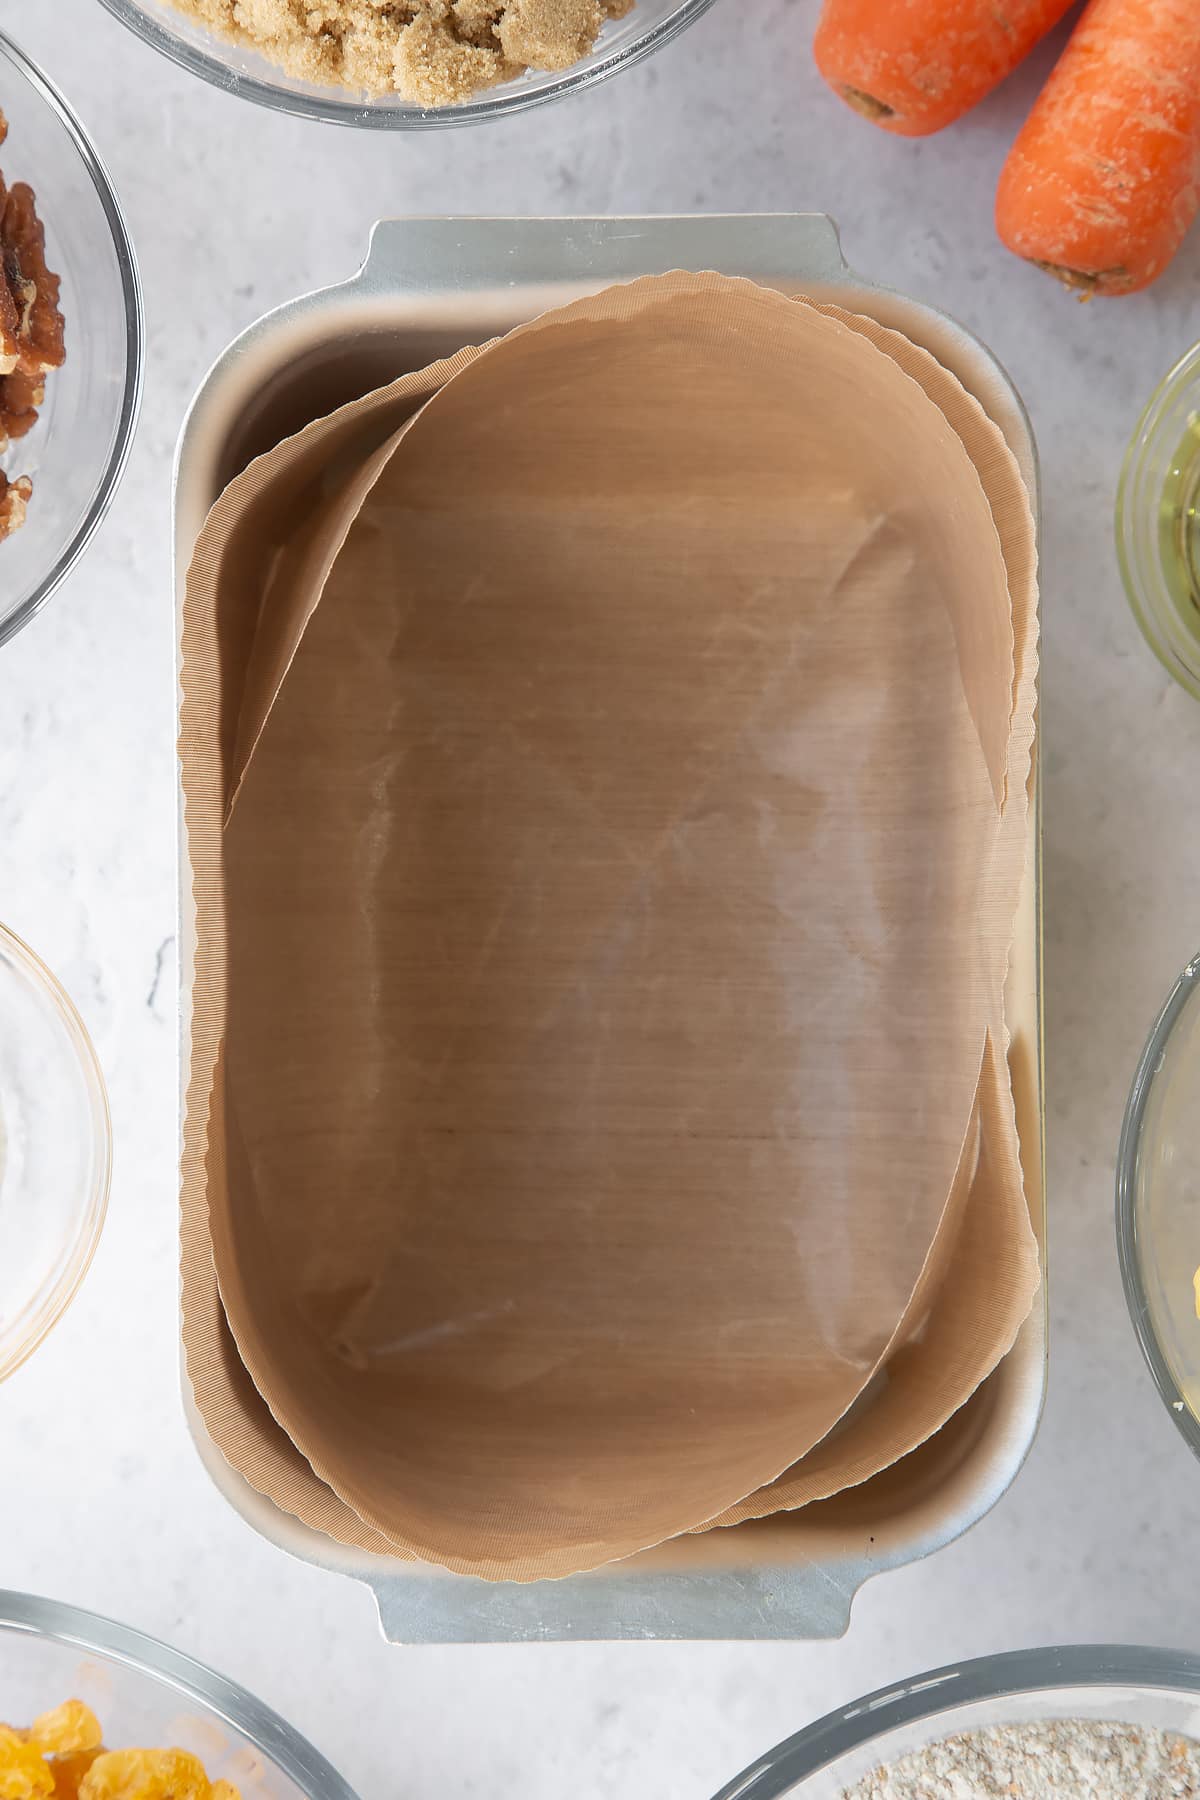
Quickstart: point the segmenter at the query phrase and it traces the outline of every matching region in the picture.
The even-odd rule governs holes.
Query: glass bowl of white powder
[[[1131,1317],[1148,1365],[1172,1418],[1195,1454],[1200,1455],[1200,955],[1181,975],[1152,1029],[1133,1082],[1123,1126],[1117,1166],[1117,1238],[1122,1274]]]
[[[98,1241],[106,1209],[111,1161],[111,1131],[103,1077],[92,1044],[73,1004],[53,975],[21,940],[0,925],[0,1381],[9,1375],[29,1356],[63,1314],[82,1282]]]
[[[1188,1800],[1200,1793],[1200,1658],[1178,1652],[1130,1646],[1076,1646],[1005,1653],[934,1671],[866,1697],[797,1733],[720,1791],[715,1800],[972,1800],[1014,1796],[1021,1800]]]

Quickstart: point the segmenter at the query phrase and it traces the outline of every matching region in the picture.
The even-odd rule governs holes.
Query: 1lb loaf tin
[[[196,395],[178,445],[174,498],[177,615],[190,556],[205,515],[228,481],[256,456],[312,420],[414,368],[608,284],[681,268],[744,276],[791,295],[801,291],[870,315],[931,351],[979,400],[1014,452],[1037,510],[1037,461],[1026,414],[1003,370],[974,338],[938,311],[857,277],[846,267],[834,223],[822,214],[731,217],[528,220],[439,219],[387,221],[376,226],[364,267],[348,283],[295,300],[254,324],[220,357]],[[802,1639],[835,1637],[847,1628],[853,1597],[868,1577],[919,1559],[959,1537],[1003,1496],[1031,1446],[1042,1408],[1046,1369],[1045,1284],[1041,1298],[1002,1365],[940,1433],[922,1448],[864,1485],[795,1513],[682,1539],[596,1572],[555,1582],[496,1584],[342,1547],[276,1508],[230,1467],[208,1437],[184,1377],[185,1404],[200,1457],[232,1506],[267,1539],[305,1560],[363,1581],[375,1591],[385,1636],[402,1643],[591,1639]],[[1030,810],[1031,841],[1007,993],[1024,1182],[1035,1228],[1044,1247],[1040,914],[1040,803]],[[180,953],[182,1068],[187,1071],[195,941],[187,835],[180,808]]]

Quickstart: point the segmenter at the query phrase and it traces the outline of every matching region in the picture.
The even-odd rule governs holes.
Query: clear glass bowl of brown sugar
[[[715,0],[636,0],[627,12],[607,19],[591,51],[567,67],[553,70],[530,68],[520,75],[439,106],[417,104],[396,92],[373,94],[330,84],[284,68],[249,42],[232,42],[208,27],[200,0],[100,0],[106,7],[145,41],[183,67],[225,90],[273,109],[346,126],[390,130],[446,127],[499,119],[588,88],[632,66],[665,45],[708,10]]]

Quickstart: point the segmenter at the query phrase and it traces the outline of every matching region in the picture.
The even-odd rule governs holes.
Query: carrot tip
[[[838,84],[837,91],[845,102],[869,120],[878,121],[895,116],[894,109],[866,92],[847,84]]]

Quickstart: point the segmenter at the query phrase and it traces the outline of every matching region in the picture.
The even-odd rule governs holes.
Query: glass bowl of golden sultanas
[[[442,10],[423,0],[382,11],[369,0],[338,0],[322,9],[312,31],[289,0],[267,0],[257,6],[257,35],[237,31],[234,0],[100,0],[116,17],[173,61],[223,89],[274,109],[343,125],[388,130],[452,126],[498,119],[591,87],[665,46],[709,8],[715,0],[574,0],[548,7],[543,0],[456,0],[449,25],[434,16]]]
[[[1179,361],[1154,392],[1137,426],[1126,455],[1118,491],[1116,514],[1117,549],[1124,583],[1136,620],[1155,654],[1171,674],[1196,697],[1200,699],[1200,348],[1198,344]]]
[[[141,389],[143,336],[140,295],[132,252],[114,193],[95,150],[66,102],[12,41],[0,32],[0,170],[3,174],[0,227],[5,275],[0,281],[0,644],[29,622],[81,555],[115,494],[131,446]]]
[[[77,1011],[52,974],[22,941],[0,926],[0,1380],[11,1374],[37,1347],[69,1306],[90,1264],[104,1222],[111,1166],[111,1135],[104,1083],[96,1055]]]
[[[1148,1365],[1169,1412],[1195,1454],[1200,1456],[1200,955],[1176,982],[1149,1036],[1129,1096],[1117,1158],[1117,1236],[1122,1275],[1132,1321]]]
[[[0,1717],[21,1732],[36,1728],[24,1755],[59,1745],[64,1753],[53,1758],[56,1800],[118,1800],[136,1793],[142,1800],[292,1800],[355,1800],[354,1793],[317,1750],[285,1721],[243,1689],[165,1645],[117,1623],[47,1600],[0,1590]],[[33,1787],[3,1786],[4,1756],[17,1763],[22,1751],[0,1732],[0,1792],[41,1794],[35,1767]],[[106,1762],[96,1756],[98,1735],[110,1756]]]

